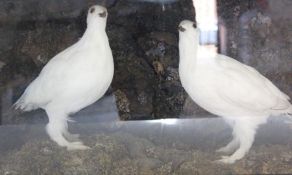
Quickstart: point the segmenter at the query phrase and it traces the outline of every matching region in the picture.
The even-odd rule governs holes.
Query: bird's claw
[[[68,148],[66,149],[70,151],[75,150],[87,150],[92,149],[90,147],[86,146],[81,142],[73,142],[69,143],[66,147]]]
[[[229,153],[230,151],[231,150],[227,149],[227,147],[222,147],[216,150],[217,153]]]
[[[231,157],[232,156],[221,156],[221,159],[214,161],[217,163],[229,164],[233,164],[236,160]]]
[[[66,133],[66,134],[63,135],[69,140],[72,141],[76,141],[80,142],[79,136],[81,135],[77,134]]]

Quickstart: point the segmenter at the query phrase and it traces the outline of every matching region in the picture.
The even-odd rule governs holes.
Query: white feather
[[[15,107],[27,111],[39,108],[46,110],[49,118],[49,123],[47,127],[48,135],[61,146],[65,146],[69,149],[83,149],[87,148],[80,142],[70,143],[62,136],[66,135],[70,135],[67,130],[67,125],[68,115],[74,113],[91,104],[103,96],[112,81],[114,69],[112,53],[109,44],[105,29],[107,16],[103,15],[108,13],[104,7],[95,5],[91,7],[88,12],[87,21],[87,28],[84,34],[80,40],[51,59],[42,70],[39,75],[27,88],[19,100],[15,103]]]
[[[233,133],[234,139],[225,147],[219,150],[225,152],[230,152],[236,150],[230,157],[225,157],[219,161],[227,163],[232,163],[241,158],[248,152],[253,142],[257,127],[261,124],[265,123],[267,118],[271,115],[278,115],[288,113],[292,108],[287,95],[282,92],[270,81],[253,68],[243,64],[229,57],[223,55],[210,53],[205,49],[199,45],[199,30],[193,27],[193,22],[185,20],[180,23],[180,28],[184,28],[179,33],[179,51],[180,57],[179,72],[182,85],[194,101],[203,108],[208,111],[224,118],[233,128]]]

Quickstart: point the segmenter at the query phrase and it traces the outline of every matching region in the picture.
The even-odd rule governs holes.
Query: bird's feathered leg
[[[46,111],[49,118],[49,122],[46,127],[46,130],[51,139],[57,143],[59,145],[65,147],[69,150],[81,150],[90,149],[81,142],[70,142],[63,136],[65,135],[69,136],[67,120],[68,115],[55,109],[50,109],[49,107]]]
[[[239,140],[237,136],[236,135],[235,131],[233,130],[232,134],[233,138],[232,139],[227,145],[220,148],[216,150],[216,152],[225,153],[231,153],[235,151],[239,146]],[[235,124],[234,120],[224,119],[231,127],[232,129],[234,128],[234,124]]]
[[[234,131],[233,132],[233,137],[232,139],[227,145],[216,150],[216,152],[225,153],[231,153],[235,151],[239,146],[239,139],[236,135]]]
[[[65,128],[67,129],[64,129],[63,134],[65,137],[66,138],[70,141],[76,141],[80,142],[79,135],[80,134],[71,134],[68,130],[68,122],[76,122],[73,120],[69,119],[68,121],[68,118],[66,123],[65,121]]]
[[[267,118],[268,117],[260,117],[254,116],[252,117],[239,117],[234,119],[235,122],[233,130],[234,130],[235,137],[238,138],[239,142],[239,148],[230,156],[222,156],[222,159],[218,160],[219,162],[228,163],[230,164],[235,162],[235,161],[240,159],[244,157],[251,147],[254,141],[256,131],[259,125],[265,123]]]

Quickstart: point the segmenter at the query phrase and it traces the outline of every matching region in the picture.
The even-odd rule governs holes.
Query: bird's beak
[[[194,29],[195,28],[197,28],[197,23],[195,21],[193,24]]]
[[[99,12],[99,16],[103,18],[106,17],[106,13],[107,14],[105,10],[104,12],[100,13]]]
[[[179,31],[184,32],[186,29],[181,26],[179,26],[178,29]]]

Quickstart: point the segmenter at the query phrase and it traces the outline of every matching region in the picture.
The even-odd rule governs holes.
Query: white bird
[[[224,156],[218,161],[225,163],[233,163],[237,160],[241,159],[248,152],[252,145],[258,126],[265,123],[268,117],[272,115],[292,114],[292,106],[289,102],[290,98],[273,85],[271,81],[266,78],[253,68],[224,55],[209,52],[199,45],[199,29],[196,28],[196,24],[192,21],[184,20],[179,24],[179,73],[182,85],[191,98],[200,106],[206,110],[216,115],[223,117],[233,129],[233,138],[231,142],[217,151],[227,153],[234,153],[230,156]]]
[[[69,142],[69,140],[79,136],[68,133],[68,125],[69,115],[77,112],[83,108],[93,103],[103,96],[109,87],[113,77],[114,67],[112,53],[106,32],[107,10],[101,6],[96,5],[89,8],[87,18],[87,29],[79,41],[58,54],[49,61],[42,70],[36,79],[27,87],[25,91],[15,104],[15,108],[25,111],[30,111],[39,108],[45,109],[50,122],[46,125],[46,130],[51,139],[61,146],[65,147],[69,150],[80,149],[85,149],[89,148],[81,142]]]

